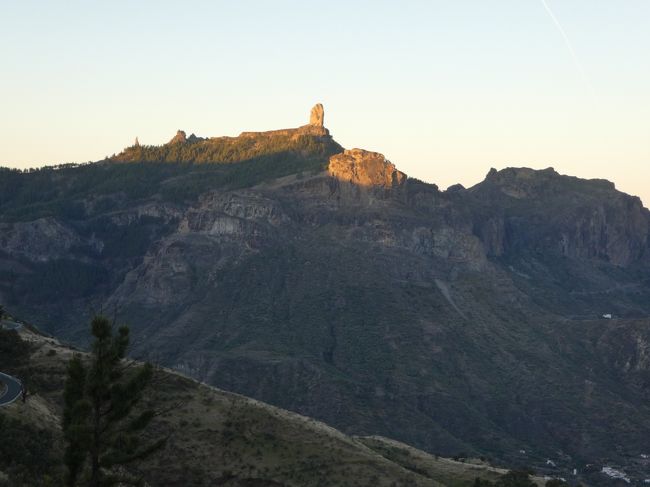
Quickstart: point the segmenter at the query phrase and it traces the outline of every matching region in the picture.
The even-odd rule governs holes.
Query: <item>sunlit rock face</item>
[[[400,186],[406,181],[407,177],[405,174],[397,170],[396,167],[381,154],[360,149],[351,149],[335,155],[330,158],[328,170],[329,174],[337,179],[364,186],[381,186],[390,188]]]
[[[187,137],[185,132],[181,130],[178,130],[176,134],[169,142],[169,144],[181,144],[186,142],[187,141]]]
[[[314,106],[311,111],[309,125],[324,127],[324,109],[323,105],[319,103]]]

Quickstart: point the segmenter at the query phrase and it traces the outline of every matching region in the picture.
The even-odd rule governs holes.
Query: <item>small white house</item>
[[[603,317],[605,319],[609,319],[611,320],[613,316],[611,315],[613,314],[604,314]]]
[[[622,480],[629,484],[631,482],[629,478],[624,472],[620,471],[608,466],[604,466],[601,471],[604,474],[611,478],[618,479]]]

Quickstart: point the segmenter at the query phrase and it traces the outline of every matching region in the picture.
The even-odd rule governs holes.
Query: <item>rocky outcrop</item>
[[[248,237],[243,230],[254,227],[251,225],[268,224],[275,226],[287,223],[289,219],[277,202],[252,193],[243,193],[220,194],[215,192],[205,195],[196,206],[188,210],[178,229],[181,233],[233,234],[239,237]],[[260,235],[261,230],[257,228],[255,232]]]
[[[50,260],[67,257],[73,248],[89,243],[91,247],[95,245],[93,241],[87,242],[68,226],[63,224],[55,218],[47,217],[28,222],[18,222],[11,224],[0,223],[0,252],[16,257],[26,258],[34,262],[46,262]]]
[[[314,106],[311,111],[309,125],[321,127],[324,127],[324,109],[323,105],[319,103]]]
[[[394,164],[389,161],[381,154],[360,149],[351,149],[335,155],[330,158],[328,169],[328,173],[334,178],[362,186],[376,186],[388,188],[394,188],[403,185],[407,178],[405,174],[397,170]]]
[[[463,263],[469,265],[470,268],[477,270],[484,268],[485,260],[485,254],[481,246],[481,242],[476,236],[447,227],[444,227],[433,230],[430,228],[421,227],[413,230],[411,236],[411,241],[409,247],[411,251],[422,255],[431,256],[443,259],[455,264]]]
[[[183,130],[178,130],[176,134],[169,142],[169,144],[178,144],[185,143],[187,140],[186,134]]]
[[[256,138],[261,137],[283,137],[288,136],[297,141],[301,136],[307,135],[323,137],[330,137],[329,131],[324,126],[324,110],[323,105],[319,103],[314,106],[311,110],[309,124],[300,127],[260,132],[241,132],[240,137]]]

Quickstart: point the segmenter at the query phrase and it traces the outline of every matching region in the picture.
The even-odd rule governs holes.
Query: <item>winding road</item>
[[[22,383],[17,379],[9,375],[0,372],[0,407],[8,405],[12,403],[21,396],[22,390]],[[0,328],[7,330],[20,330],[23,325],[10,320],[5,319],[0,321]]]
[[[17,379],[13,377],[6,374],[0,372],[0,382],[6,386],[3,392],[0,392],[0,407],[8,405],[12,403],[20,397],[22,390],[22,386],[21,382]]]

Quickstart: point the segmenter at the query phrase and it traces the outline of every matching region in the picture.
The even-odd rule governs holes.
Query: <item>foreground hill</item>
[[[387,486],[439,487],[438,478],[447,485],[469,486],[476,477],[494,480],[506,472],[483,464],[471,464],[431,456],[382,438],[352,438],[320,422],[243,397],[210,387],[169,371],[158,370],[147,399],[161,414],[148,433],[157,438],[169,437],[167,446],[152,459],[135,468],[151,486],[206,486],[210,485],[274,487],[287,486]],[[10,361],[6,356],[3,365],[26,382],[32,393],[24,404],[20,401],[0,410],[3,441],[0,447],[0,485],[21,486],[26,485],[55,485],[60,472],[62,441],[60,422],[65,365],[74,351],[56,341],[23,328],[19,333],[29,347],[18,346]],[[389,445],[392,456],[402,453],[403,458],[390,459],[385,450]],[[0,338],[19,343],[0,331]]]
[[[221,140],[180,136],[161,148],[134,146],[109,161],[79,167],[0,173],[0,300],[55,335],[83,345],[88,317],[99,308],[132,326],[136,355],[152,357],[199,380],[328,422],[348,434],[388,436],[436,454],[484,454],[509,462],[543,465],[548,458],[570,470],[598,461],[623,462],[647,453],[650,434],[650,215],[637,198],[618,192],[610,182],[565,177],[550,169],[540,171],[518,168],[490,172],[485,181],[472,188],[453,187],[446,191],[407,177],[381,155],[357,149],[343,151],[322,126],[311,126]]]

